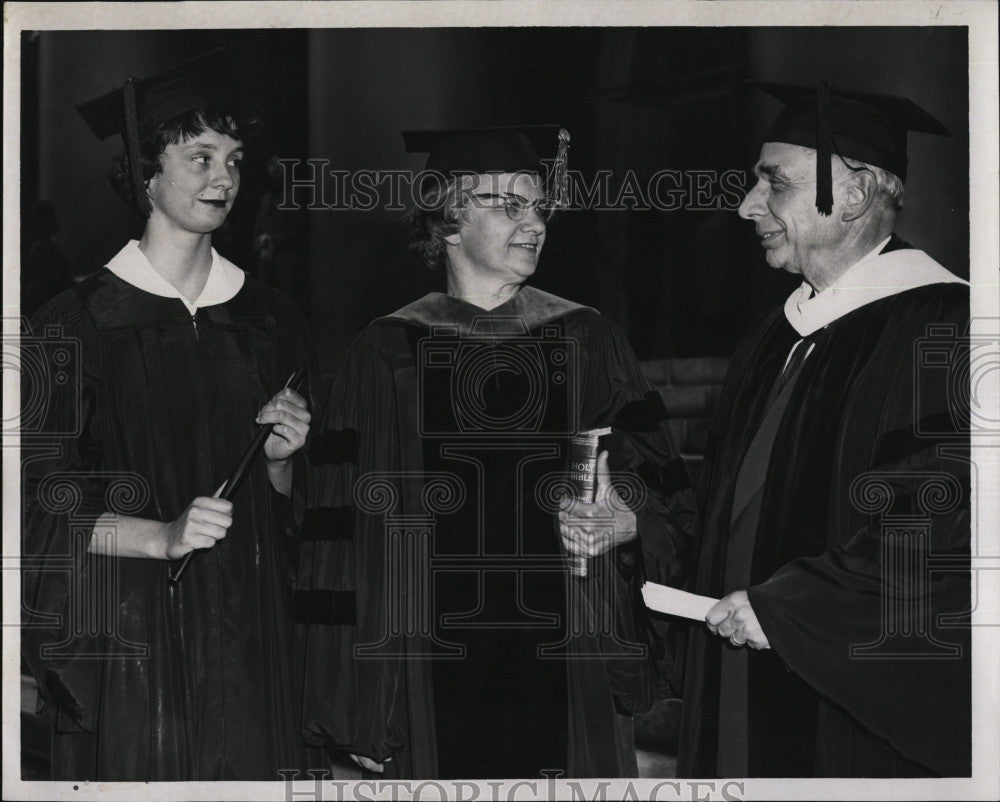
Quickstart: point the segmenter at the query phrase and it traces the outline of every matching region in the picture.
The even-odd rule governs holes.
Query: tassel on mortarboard
[[[554,185],[556,173],[555,166],[549,171],[549,160],[542,161],[538,154],[550,155],[553,136],[560,136],[560,153],[565,164],[565,145],[569,140],[569,134],[556,125],[524,125],[471,129],[427,129],[402,131],[407,153],[428,153],[425,170],[451,175],[499,172],[513,173],[528,171],[545,176],[548,184]]]
[[[816,97],[816,149],[817,157],[816,180],[816,206],[820,214],[828,216],[832,213],[833,200],[832,193],[832,174],[831,89],[828,82],[820,82],[817,88]]]
[[[143,178],[138,117],[135,96],[135,78],[129,77],[124,87],[125,125],[125,141],[127,149],[132,187],[136,203],[143,216],[148,217],[151,213],[151,207]]]
[[[949,130],[928,112],[906,97],[832,88],[829,83],[799,85],[752,80],[753,85],[780,101],[785,106],[764,136],[764,142],[784,143],[815,150],[817,154],[817,182],[816,205],[821,213],[832,213],[832,182],[831,155],[881,168],[905,181],[907,174],[907,132],[918,132],[943,136],[949,136]]]
[[[555,199],[559,208],[566,208],[569,203],[568,158],[568,150],[570,139],[570,134],[566,129],[560,128],[558,134],[558,147],[555,165],[554,185],[555,193]]]

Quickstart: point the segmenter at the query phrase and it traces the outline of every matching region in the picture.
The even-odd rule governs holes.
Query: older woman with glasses
[[[313,457],[298,609],[305,667],[305,730],[315,743],[342,750],[368,770],[400,777],[480,778],[539,777],[549,769],[567,776],[635,776],[632,718],[666,689],[670,657],[652,623],[635,615],[638,584],[644,579],[676,584],[690,556],[695,512],[687,474],[668,433],[662,401],[643,379],[630,347],[617,327],[595,311],[525,285],[538,265],[553,214],[563,201],[567,133],[560,131],[554,199],[548,196],[535,142],[554,147],[558,128],[528,128],[404,133],[408,151],[430,153],[417,207],[411,215],[412,249],[426,267],[444,271],[447,292],[433,293],[369,325],[354,342],[331,397]],[[593,504],[562,495],[576,475],[569,457],[573,436],[601,428],[609,431],[597,462],[598,486]]]

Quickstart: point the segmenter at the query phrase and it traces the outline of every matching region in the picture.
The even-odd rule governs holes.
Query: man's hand
[[[594,503],[587,503],[572,497],[564,497],[560,504],[559,527],[564,547],[571,554],[594,557],[637,537],[636,516],[626,505],[610,482],[607,451],[602,451],[598,457],[596,469],[597,489]]]
[[[290,388],[280,390],[260,411],[255,421],[260,425],[275,424],[264,445],[264,452],[267,462],[268,477],[273,487],[279,492],[287,496],[291,491],[291,470],[290,457],[304,445],[309,432],[309,423],[311,419],[306,402],[302,396]]]
[[[753,649],[769,649],[770,645],[751,606],[745,589],[728,594],[716,603],[706,615],[706,623],[709,630],[723,638],[728,638],[734,646],[746,645]]]

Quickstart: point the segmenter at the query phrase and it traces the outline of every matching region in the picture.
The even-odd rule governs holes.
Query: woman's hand
[[[611,483],[608,465],[608,451],[602,451],[598,458],[596,468],[597,487],[594,503],[588,503],[566,496],[561,503],[558,515],[560,533],[564,548],[571,554],[587,557],[597,556],[615,547],[637,538],[636,516],[627,506]]]
[[[367,757],[354,754],[349,754],[350,759],[356,764],[366,771],[377,774],[382,774],[384,771],[384,764],[376,762]],[[391,757],[385,760],[385,762],[391,761]]]
[[[290,388],[284,388],[262,407],[256,419],[257,423],[262,425],[273,424],[272,432],[264,444],[264,455],[270,461],[280,462],[288,459],[304,445],[308,435],[311,416],[308,411],[306,402],[302,396]]]
[[[268,478],[274,489],[286,496],[291,494],[292,468],[289,458],[304,445],[308,436],[311,417],[305,400],[299,393],[289,388],[284,388],[275,395],[261,410],[256,419],[257,423],[262,425],[273,424],[273,428],[264,445],[264,452],[267,462]]]
[[[175,521],[163,524],[162,540],[165,559],[172,560],[179,559],[195,549],[211,548],[220,540],[224,538],[233,521],[232,514],[233,506],[232,502],[214,497],[196,497]]]

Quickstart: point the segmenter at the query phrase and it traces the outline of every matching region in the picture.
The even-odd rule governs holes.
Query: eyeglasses
[[[479,198],[500,199],[504,210],[509,219],[516,222],[524,220],[529,212],[534,209],[542,221],[546,223],[550,222],[560,206],[555,199],[546,197],[538,198],[530,201],[522,196],[512,193],[472,193],[472,197]]]

